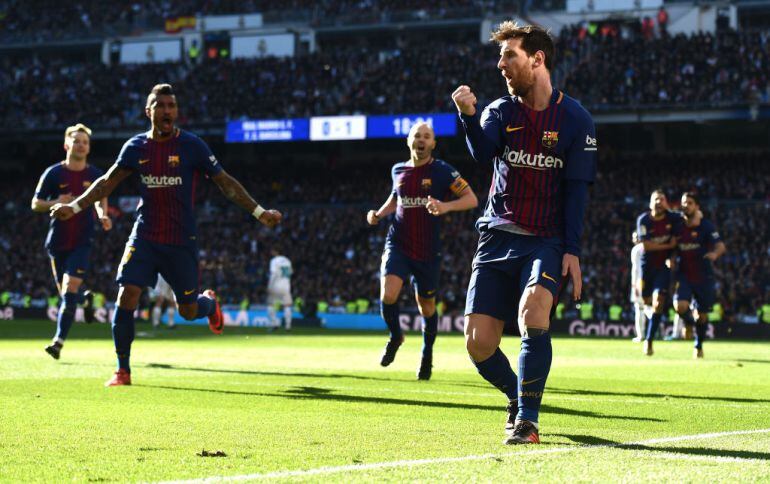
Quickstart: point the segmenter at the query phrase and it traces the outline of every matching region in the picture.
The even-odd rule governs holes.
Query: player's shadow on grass
[[[619,449],[630,450],[636,450],[674,454],[683,454],[699,456],[762,460],[770,462],[770,453],[745,450],[733,450],[713,448],[676,447],[672,446],[662,447],[657,447],[639,444],[624,444],[593,436],[569,434],[549,434],[549,435],[565,437],[570,440],[580,445],[591,446],[605,446]]]
[[[291,387],[283,392],[273,393],[185,387],[178,387],[163,385],[149,385],[143,384],[133,386],[179,391],[201,392],[248,396],[271,397],[307,400],[322,400],[348,402],[431,407],[450,409],[485,410],[498,412],[502,410],[502,406],[494,405],[486,405],[424,400],[412,400],[400,398],[395,398],[364,396],[335,393],[334,389],[301,386]],[[659,422],[664,420],[654,418],[619,415],[610,415],[547,405],[541,405],[541,411],[547,413],[604,419],[612,419],[642,421],[655,421]]]
[[[692,400],[719,401],[741,403],[770,403],[769,399],[762,399],[738,397],[708,396],[702,396],[680,395],[660,393],[624,392],[616,392],[585,389],[563,389],[548,387],[548,393],[571,395],[579,395],[586,396],[590,395],[599,396],[605,396],[649,398],[680,400]]]
[[[756,359],[737,359],[736,362],[743,363],[759,363],[770,364],[770,360]]]
[[[148,363],[145,367],[156,369],[169,369],[173,370],[215,373],[235,374],[261,376],[295,377],[302,378],[321,378],[342,379],[365,380],[380,381],[405,382],[416,383],[417,379],[390,378],[352,374],[336,373],[312,373],[290,372],[263,371],[249,370],[236,370],[209,368],[187,367],[177,366],[169,364],[157,363]],[[442,384],[455,385],[455,383],[449,382],[442,382]]]

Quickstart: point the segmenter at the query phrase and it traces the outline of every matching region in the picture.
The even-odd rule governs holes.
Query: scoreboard
[[[406,137],[414,124],[424,122],[433,127],[436,136],[453,136],[457,134],[457,118],[456,114],[432,113],[430,114],[413,114],[370,116],[359,115],[341,116],[328,116],[305,118],[261,120],[244,120],[227,122],[225,140],[229,143],[247,143],[277,141],[314,141],[359,140],[375,138]]]

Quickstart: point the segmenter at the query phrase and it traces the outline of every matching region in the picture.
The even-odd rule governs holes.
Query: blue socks
[[[517,378],[511,366],[509,361],[502,351],[498,347],[493,355],[481,362],[473,362],[482,377],[506,395],[511,402],[516,402],[518,397],[517,392]]]
[[[199,295],[197,299],[197,311],[195,319],[198,319],[212,315],[214,313],[216,305],[214,299],[203,295]]]
[[[75,293],[71,293],[67,292],[62,299],[57,318],[57,330],[53,340],[63,343],[66,339],[69,331],[74,321],[79,296]]]
[[[115,345],[118,362],[118,368],[123,369],[130,373],[130,366],[129,364],[131,345],[134,339],[135,329],[133,310],[128,310],[117,307],[113,313],[112,326],[113,339]]]
[[[403,336],[403,332],[401,329],[399,319],[399,307],[398,303],[388,304],[381,302],[381,314],[390,332],[391,340],[400,340]]]
[[[654,340],[660,323],[663,315],[654,313],[653,314],[648,323],[646,337],[645,339],[648,341]]]
[[[433,352],[433,346],[436,340],[438,323],[438,313],[434,311],[434,315],[424,318],[423,333],[423,339],[422,358],[432,358]]]
[[[521,339],[521,351],[519,357],[519,384],[520,390],[518,398],[519,404],[519,411],[517,419],[527,420],[533,423],[537,423],[543,393],[552,362],[552,348],[550,332],[544,332],[536,336],[526,336]]]
[[[707,322],[699,323],[701,322],[695,322],[695,343],[694,347],[697,349],[702,349],[704,340],[706,339]]]

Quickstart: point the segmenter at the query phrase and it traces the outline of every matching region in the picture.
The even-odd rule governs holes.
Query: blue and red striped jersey
[[[196,187],[200,174],[212,176],[222,171],[222,167],[205,142],[192,133],[178,129],[176,135],[169,139],[161,142],[150,139],[147,132],[133,137],[125,143],[115,163],[117,166],[135,171],[139,175],[141,201],[137,210],[138,214],[131,236],[137,238],[163,244],[176,245],[194,244],[196,240],[196,227],[194,213],[194,202]]]
[[[66,166],[63,161],[47,168],[41,177],[36,188],[35,197],[44,200],[55,200],[62,194],[70,194],[75,199],[84,192],[98,178],[103,174],[102,170],[89,164],[81,171],[73,171]],[[94,223],[97,215],[94,208],[84,210],[65,221],[51,218],[49,229],[44,246],[50,251],[69,251],[81,246],[90,244],[94,231]]]
[[[460,116],[466,130],[467,142],[474,159],[480,163],[493,163],[494,172],[484,213],[477,223],[479,227],[513,226],[518,232],[547,237],[565,237],[565,181],[573,180],[591,183],[595,180],[597,145],[594,123],[590,115],[577,101],[554,88],[550,104],[545,110],[535,111],[525,106],[517,96],[505,96],[495,101],[485,108],[479,120],[464,115]],[[582,227],[582,220],[573,222]]]
[[[704,257],[706,253],[712,250],[717,243],[721,241],[720,235],[712,222],[706,219],[702,219],[699,225],[691,226],[682,223],[674,234],[677,238],[678,266],[680,272],[688,282],[697,285],[713,278],[713,269],[712,262]]]
[[[678,231],[683,219],[681,213],[666,210],[663,215],[656,219],[649,210],[639,215],[637,219],[637,233],[640,241],[650,241],[658,243],[666,243],[670,241],[672,236]],[[641,260],[642,268],[662,269],[667,261],[673,250],[657,250],[655,251],[644,251]]]
[[[441,217],[432,215],[427,210],[428,196],[444,201],[451,193],[458,196],[469,186],[456,169],[442,160],[435,159],[418,167],[412,166],[412,162],[403,162],[395,164],[392,169],[391,174],[393,184],[392,193],[397,199],[397,207],[393,221],[389,229],[386,241],[386,247],[393,246],[399,249],[407,256],[413,259],[425,261],[437,257],[440,252],[440,237]]]

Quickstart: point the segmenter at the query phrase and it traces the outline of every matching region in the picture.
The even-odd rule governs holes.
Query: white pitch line
[[[358,464],[338,466],[328,466],[303,470],[289,470],[229,476],[214,476],[190,480],[164,481],[158,484],[183,484],[274,479],[332,474],[347,472],[361,471],[451,463],[536,455],[557,454],[603,448],[612,448],[629,446],[650,445],[664,443],[709,439],[731,436],[770,433],[770,428],[760,429],[698,434],[650,439],[632,442],[611,444],[599,444],[562,447],[496,454],[471,455],[465,456],[392,461],[367,464]],[[757,459],[723,458],[738,462],[759,460]],[[666,455],[677,456],[674,452]],[[682,457],[689,458],[693,456]]]
[[[681,460],[721,463],[758,463],[766,465],[770,465],[767,459],[718,456],[698,455],[692,455],[672,453],[655,453],[652,457],[658,459]]]

